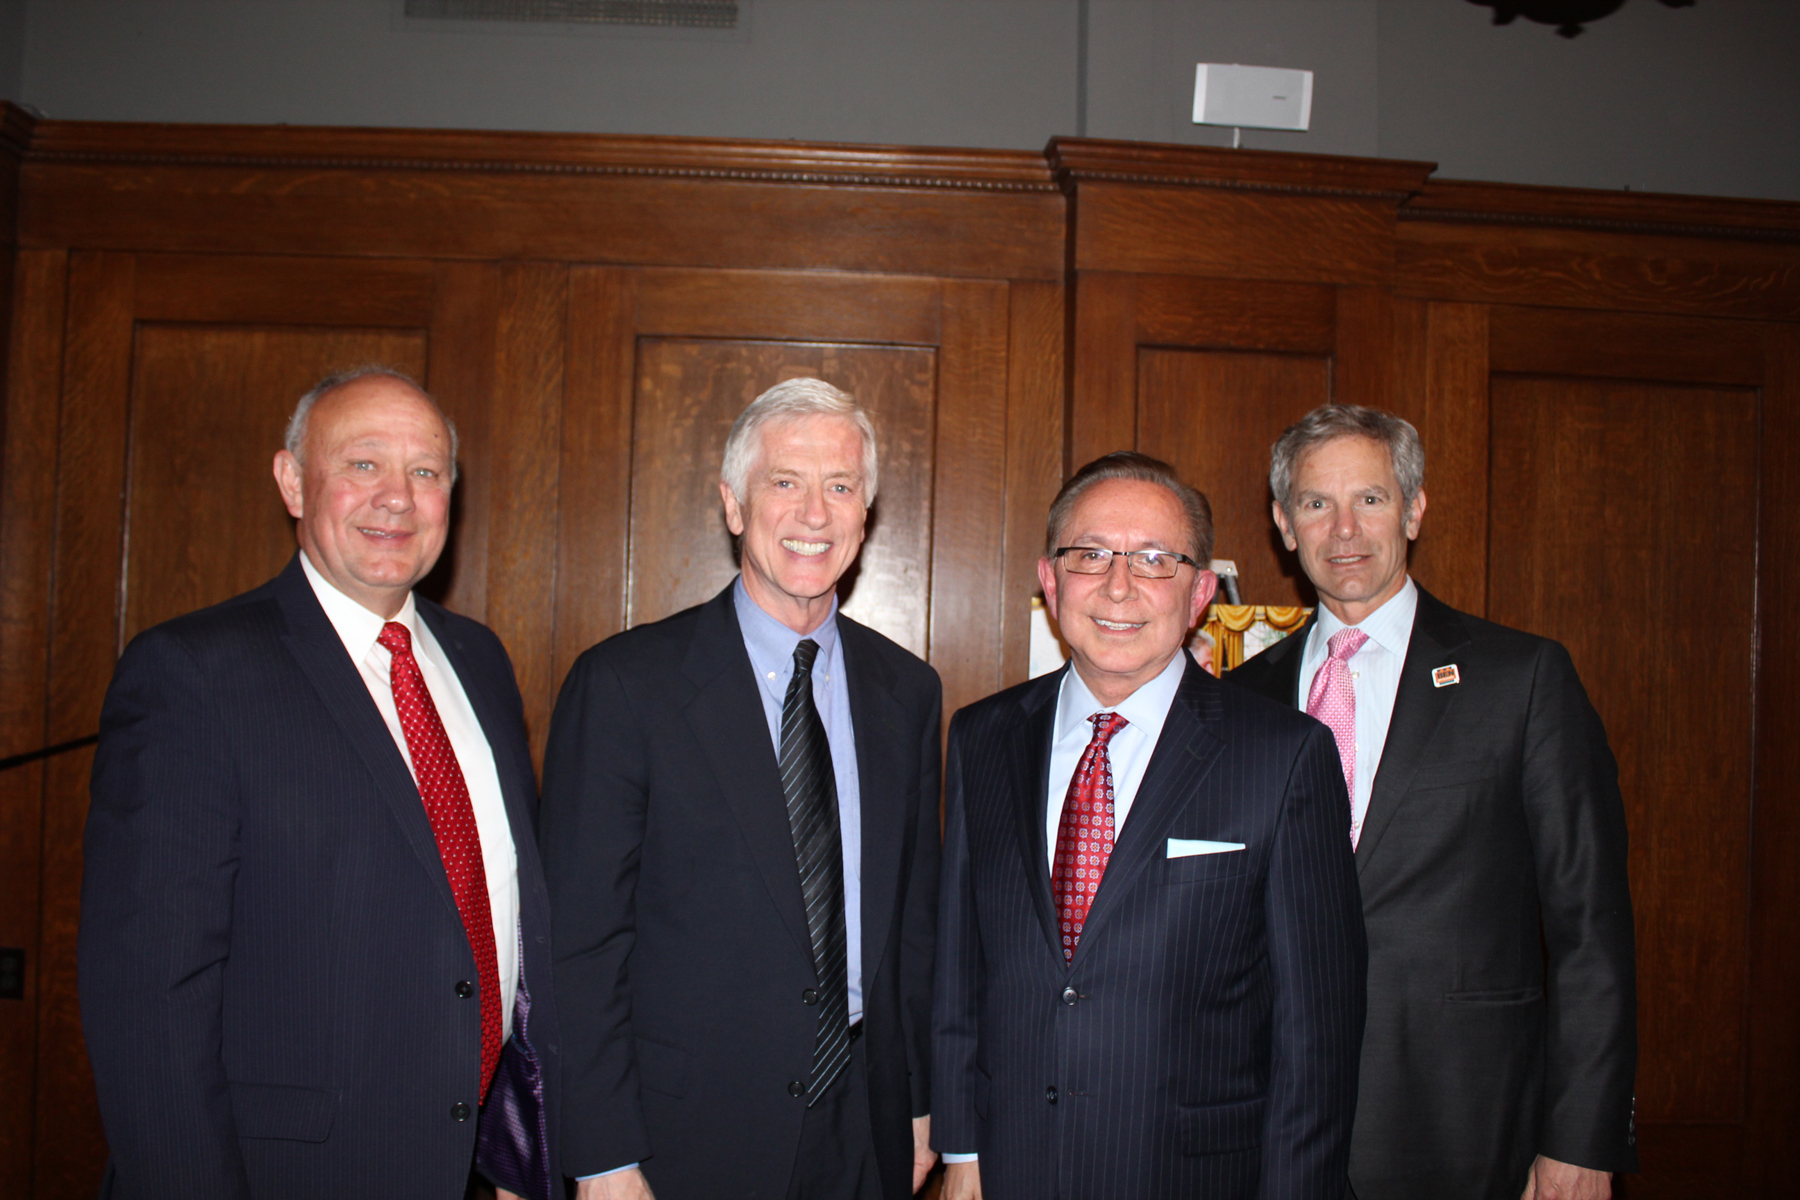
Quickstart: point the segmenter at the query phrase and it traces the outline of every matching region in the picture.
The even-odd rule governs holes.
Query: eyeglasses
[[[1200,569],[1200,564],[1188,556],[1174,552],[1158,550],[1117,551],[1094,547],[1072,546],[1057,548],[1049,557],[1060,560],[1067,571],[1087,575],[1102,575],[1109,572],[1115,557],[1125,557],[1130,573],[1140,578],[1159,579],[1173,578],[1182,563]]]

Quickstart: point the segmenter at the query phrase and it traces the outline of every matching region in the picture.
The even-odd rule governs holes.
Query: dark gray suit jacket
[[[1350,1179],[1363,1200],[1517,1199],[1535,1154],[1611,1172],[1637,1168],[1631,1114],[1636,1052],[1633,929],[1626,869],[1626,830],[1615,761],[1569,656],[1559,644],[1454,611],[1421,588],[1415,623],[1356,859],[1369,939],[1369,1011]],[[1292,706],[1310,624],[1229,674],[1229,682]],[[1434,687],[1433,671],[1453,664],[1460,681]]]
[[[415,782],[363,680],[294,558],[278,578],[242,596],[145,631],[124,652],[107,695],[92,781],[79,949],[81,1013],[111,1155],[112,1197],[236,1197],[409,1196],[461,1200],[475,1153],[480,1056],[479,1000],[458,996],[458,982],[477,980],[472,952]],[[517,854],[526,983],[532,990],[530,1034],[554,1090],[557,1069],[546,894],[536,852],[534,781],[512,665],[491,631],[419,597],[418,610],[451,661],[493,751]]]
[[[570,1174],[580,1177],[639,1160],[659,1200],[785,1197],[806,1103],[787,1089],[810,1070],[818,1013],[802,999],[817,982],[784,793],[760,695],[728,588],[708,603],[617,635],[586,652],[570,671],[556,709],[546,761],[542,843],[555,917],[556,969],[565,1035],[564,1157]],[[894,1200],[911,1196],[912,1117],[927,1114],[929,1011],[938,872],[941,687],[935,671],[889,639],[838,615],[856,743],[862,822],[862,971],[869,1108],[883,1193]]]
[[[1070,964],[1065,966],[1052,898],[1046,839],[1047,774],[1061,672],[1009,689],[958,712],[951,728],[934,1046],[933,1142],[942,1151],[979,1153],[983,1192],[991,1200],[1281,1197],[1342,1200],[1363,1019],[1365,948],[1346,825],[1344,783],[1330,732],[1311,718],[1221,684],[1190,660]],[[1169,858],[1169,838],[1245,843],[1243,851]]]

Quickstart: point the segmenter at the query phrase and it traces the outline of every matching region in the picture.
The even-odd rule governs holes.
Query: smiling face
[[[1406,579],[1407,543],[1417,536],[1427,500],[1422,489],[1406,506],[1386,447],[1373,439],[1346,435],[1324,443],[1303,454],[1295,467],[1291,496],[1292,516],[1276,504],[1273,515],[1288,549],[1298,551],[1302,567],[1318,591],[1322,602],[1344,623],[1355,626],[1399,591]]]
[[[1173,579],[1145,579],[1131,574],[1124,559],[1115,557],[1105,575],[1084,575],[1068,572],[1059,561],[1041,558],[1038,569],[1046,603],[1070,647],[1074,666],[1094,697],[1109,706],[1118,704],[1162,671],[1179,650],[1212,596],[1217,584],[1212,572],[1180,564]],[[1166,487],[1138,480],[1110,479],[1092,485],[1078,499],[1056,540],[1059,546],[1085,546],[1124,551],[1158,549],[1192,555],[1191,531],[1182,505]]]
[[[720,486],[728,528],[741,538],[742,575],[746,591],[763,610],[798,633],[811,633],[829,614],[836,584],[854,561],[863,541],[867,513],[863,475],[863,442],[857,426],[847,417],[815,415],[771,422],[760,429],[760,443],[745,484],[746,495],[738,498],[724,482]]]
[[[453,467],[448,429],[430,401],[400,379],[368,375],[327,393],[316,401],[307,422],[303,465],[284,449],[275,455],[274,473],[290,514],[298,520],[298,540],[313,566],[338,589],[378,615],[391,619],[403,606],[408,592],[436,563],[447,537]]]

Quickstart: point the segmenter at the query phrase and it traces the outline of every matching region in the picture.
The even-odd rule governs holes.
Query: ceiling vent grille
[[[738,27],[738,0],[405,0],[404,14],[410,18],[667,26],[732,29]]]

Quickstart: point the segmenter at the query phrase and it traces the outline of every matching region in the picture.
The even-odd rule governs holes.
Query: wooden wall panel
[[[137,331],[130,415],[123,632],[126,641],[148,627],[249,590],[277,574],[295,552],[294,528],[272,478],[272,458],[296,399],[330,371],[367,362],[382,362],[423,377],[425,337],[401,332],[146,325]]]
[[[1422,315],[1425,383],[1422,411],[1403,412],[1414,422],[1426,449],[1427,513],[1409,565],[1421,583],[1447,603],[1478,615],[1487,615],[1489,582],[1488,511],[1490,492],[1488,310],[1483,306],[1430,302],[1408,313],[1415,325]]]
[[[1751,391],[1502,376],[1493,385],[1493,491],[1490,555],[1506,569],[1490,597],[1490,615],[1499,622],[1553,636],[1567,645],[1609,731],[1627,807],[1641,977],[1638,1121],[1738,1123],[1744,1118],[1747,870],[1750,848],[1759,397]],[[1704,503],[1671,480],[1707,480]]]
[[[1331,359],[1315,356],[1144,349],[1140,351],[1139,427],[1136,448],[1172,463],[1183,478],[1206,493],[1213,506],[1216,533],[1215,556],[1237,561],[1243,601],[1254,604],[1312,604],[1317,599],[1294,557],[1282,547],[1271,516],[1267,451],[1285,427],[1331,397]]]
[[[56,446],[61,378],[66,257],[62,252],[26,251],[17,256],[5,407],[4,461],[0,463],[0,681],[0,755],[34,752],[46,745],[50,568],[53,557],[55,455],[45,451]],[[39,1057],[39,1022],[43,975],[40,916],[45,766],[39,763],[0,773],[0,900],[0,942],[26,953],[22,998],[0,1002],[0,1077],[10,1082],[0,1090],[0,1194],[26,1196],[32,1192]]]
[[[1030,603],[1038,588],[1034,567],[1044,548],[1045,517],[1063,478],[1065,415],[1061,397],[1064,368],[1063,335],[1065,294],[1061,286],[1041,283],[1015,283],[1009,298],[1008,396],[1006,417],[1005,546],[1002,567],[1002,685],[1011,686],[1029,677]]]
[[[731,424],[750,401],[777,381],[804,376],[819,377],[854,394],[876,417],[881,465],[880,488],[859,566],[841,590],[845,611],[918,653],[925,651],[931,519],[928,467],[934,411],[934,353],[923,348],[650,339],[640,345],[632,456],[631,539],[626,624],[651,622],[713,597],[737,572],[732,538],[725,524],[717,486],[723,449]]]

